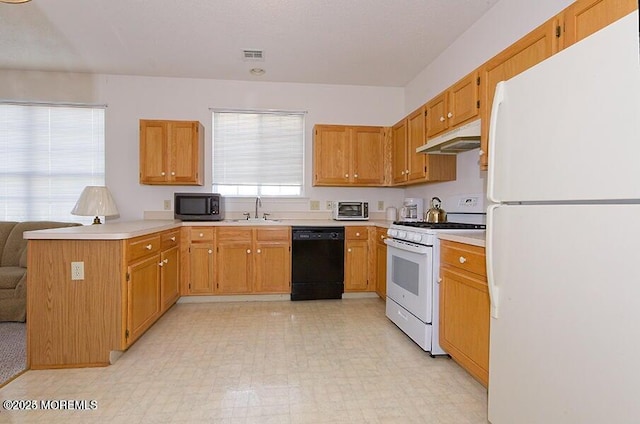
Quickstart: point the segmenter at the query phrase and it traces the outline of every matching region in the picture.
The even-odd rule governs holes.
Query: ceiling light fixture
[[[253,68],[249,71],[251,75],[258,76],[264,75],[266,71],[262,68]]]
[[[29,2],[31,0],[0,0],[0,2],[10,4],[17,4]]]

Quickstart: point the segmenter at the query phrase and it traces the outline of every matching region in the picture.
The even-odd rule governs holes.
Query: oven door
[[[387,296],[393,300],[424,323],[432,323],[433,286],[433,246],[427,246],[391,239],[386,239],[387,249]]]

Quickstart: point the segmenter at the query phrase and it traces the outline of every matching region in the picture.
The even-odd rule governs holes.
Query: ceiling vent
[[[263,50],[253,49],[247,49],[243,50],[243,59],[246,61],[264,61],[264,52]]]

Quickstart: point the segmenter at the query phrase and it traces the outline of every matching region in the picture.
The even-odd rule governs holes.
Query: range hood
[[[425,145],[421,146],[416,149],[416,153],[437,154],[455,154],[466,151],[481,147],[480,146],[481,126],[480,119],[478,119],[427,141]]]

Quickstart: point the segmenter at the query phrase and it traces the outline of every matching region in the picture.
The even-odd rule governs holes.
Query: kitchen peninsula
[[[188,252],[189,242],[194,231],[223,228],[287,229],[294,225],[335,226],[362,226],[368,233],[368,258],[370,283],[364,291],[373,294],[377,289],[375,268],[377,228],[388,228],[389,221],[338,222],[331,220],[286,220],[258,223],[254,221],[186,222],[167,220],[146,220],[59,229],[25,232],[24,236],[28,241],[28,274],[27,305],[28,368],[37,369],[106,366],[112,363],[164,314],[182,296],[195,293],[185,293],[184,274],[192,263]]]

